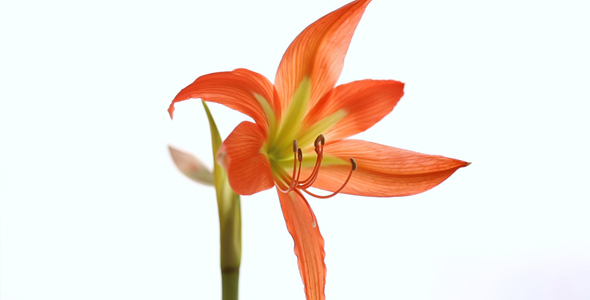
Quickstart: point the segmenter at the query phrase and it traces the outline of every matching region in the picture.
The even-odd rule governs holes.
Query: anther
[[[320,134],[316,139],[314,142],[315,153],[319,155],[322,150],[321,147],[323,147],[325,144],[325,138],[323,134]]]
[[[293,152],[296,153],[298,148],[299,148],[298,145],[298,144],[297,140],[293,140]]]
[[[299,165],[296,178],[293,182],[293,187],[294,189],[297,188],[299,181],[301,173],[302,164],[303,156],[301,148],[298,148],[297,151],[297,157],[299,164]]]
[[[317,178],[323,157],[323,147],[325,144],[325,138],[323,134],[320,134],[316,139],[314,142],[315,149],[316,155],[317,153],[316,162],[314,168],[312,172],[307,179],[301,182],[300,182],[298,187],[302,189],[305,189],[309,187],[314,183]]]
[[[319,144],[323,145],[321,146],[325,145],[325,138],[323,134],[321,134],[319,135],[318,136],[314,142],[314,147],[317,148],[321,145]]]
[[[352,171],[356,171],[357,167],[357,164],[354,158],[351,157],[350,160],[352,167]]]

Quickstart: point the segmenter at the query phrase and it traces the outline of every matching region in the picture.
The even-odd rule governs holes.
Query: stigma
[[[318,195],[313,193],[308,190],[314,183],[318,177],[323,157],[323,150],[326,142],[323,134],[321,134],[314,140],[314,148],[316,155],[316,161],[313,169],[308,178],[303,180],[300,178],[303,158],[303,154],[301,149],[298,144],[297,140],[293,140],[293,160],[294,162],[292,175],[289,179],[287,174],[282,178],[284,182],[277,182],[279,190],[284,193],[295,192],[303,196],[300,192],[304,192],[309,195],[318,198],[325,199],[333,197],[342,191],[351,179],[352,174],[357,168],[357,164],[354,158],[350,158],[351,168],[349,173],[346,179],[340,188],[329,195]],[[289,186],[285,185],[290,182]]]

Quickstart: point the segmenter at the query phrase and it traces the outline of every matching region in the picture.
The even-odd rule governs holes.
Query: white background
[[[309,23],[345,4],[347,0],[249,1],[58,1],[3,1],[0,5],[0,234],[0,291],[2,300],[73,299],[220,299],[218,221],[213,189],[193,183],[176,170],[167,151],[168,143],[195,154],[212,165],[208,126],[199,100],[178,104],[174,122],[165,111],[175,94],[200,75],[242,67],[254,70],[273,80],[280,58],[291,41]],[[327,299],[590,299],[590,226],[589,157],[590,10],[586,1],[407,1],[375,0],[368,8],[353,39],[339,83],[368,78],[405,81],[407,92],[392,114],[358,138],[426,153],[437,154],[474,162],[434,189],[416,196],[397,198],[367,198],[342,195],[326,200],[310,199],[326,241]],[[305,299],[290,236],[287,232],[275,192],[269,191],[243,198],[243,258],[240,287],[241,299]],[[224,107],[211,105],[224,137],[245,117]]]

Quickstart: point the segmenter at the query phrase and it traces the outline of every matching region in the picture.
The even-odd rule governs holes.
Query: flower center
[[[258,94],[254,94],[264,111],[267,117],[269,127],[267,135],[267,141],[262,151],[270,156],[271,160],[279,161],[290,160],[290,157],[294,154],[291,150],[291,142],[296,138],[302,145],[310,145],[318,135],[329,130],[348,114],[343,108],[328,114],[322,114],[322,108],[316,108],[310,107],[311,88],[311,80],[307,77],[303,78],[288,105],[282,112],[279,118],[274,112],[271,105],[265,98]],[[303,147],[304,152],[311,149]]]
[[[331,194],[323,196],[314,194],[307,189],[311,187],[318,177],[321,164],[323,157],[323,150],[325,143],[325,138],[323,134],[321,134],[315,139],[314,146],[316,154],[316,161],[313,169],[308,178],[304,180],[300,180],[303,157],[303,152],[298,146],[297,140],[293,140],[293,159],[294,163],[293,168],[293,172],[291,177],[285,174],[281,176],[282,182],[277,180],[277,186],[281,192],[286,193],[293,191],[300,194],[300,190],[314,197],[325,199],[333,197],[342,191],[349,181],[352,175],[353,171],[355,171],[357,167],[356,161],[352,158],[350,158],[351,168],[346,180],[340,188]],[[285,186],[287,182],[290,182],[289,186]]]

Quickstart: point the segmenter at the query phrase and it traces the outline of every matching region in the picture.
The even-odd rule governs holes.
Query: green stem
[[[241,211],[240,196],[232,192],[227,192],[228,185],[224,179],[218,181],[227,184],[225,190],[227,193],[223,193],[221,189],[217,191],[220,203],[225,203],[221,206],[227,211],[224,214],[220,209],[220,264],[222,276],[222,300],[238,300],[239,278],[239,271],[241,260]]]
[[[238,300],[239,272],[239,268],[228,269],[222,270],[222,300]]]
[[[220,228],[220,264],[222,276],[222,300],[238,300],[239,276],[239,271],[241,260],[241,211],[240,196],[231,189],[226,171],[215,161],[213,171],[214,181],[217,197]],[[206,102],[202,102],[209,121],[212,143],[214,161],[221,145],[222,141],[217,128],[210,111],[205,103]]]

